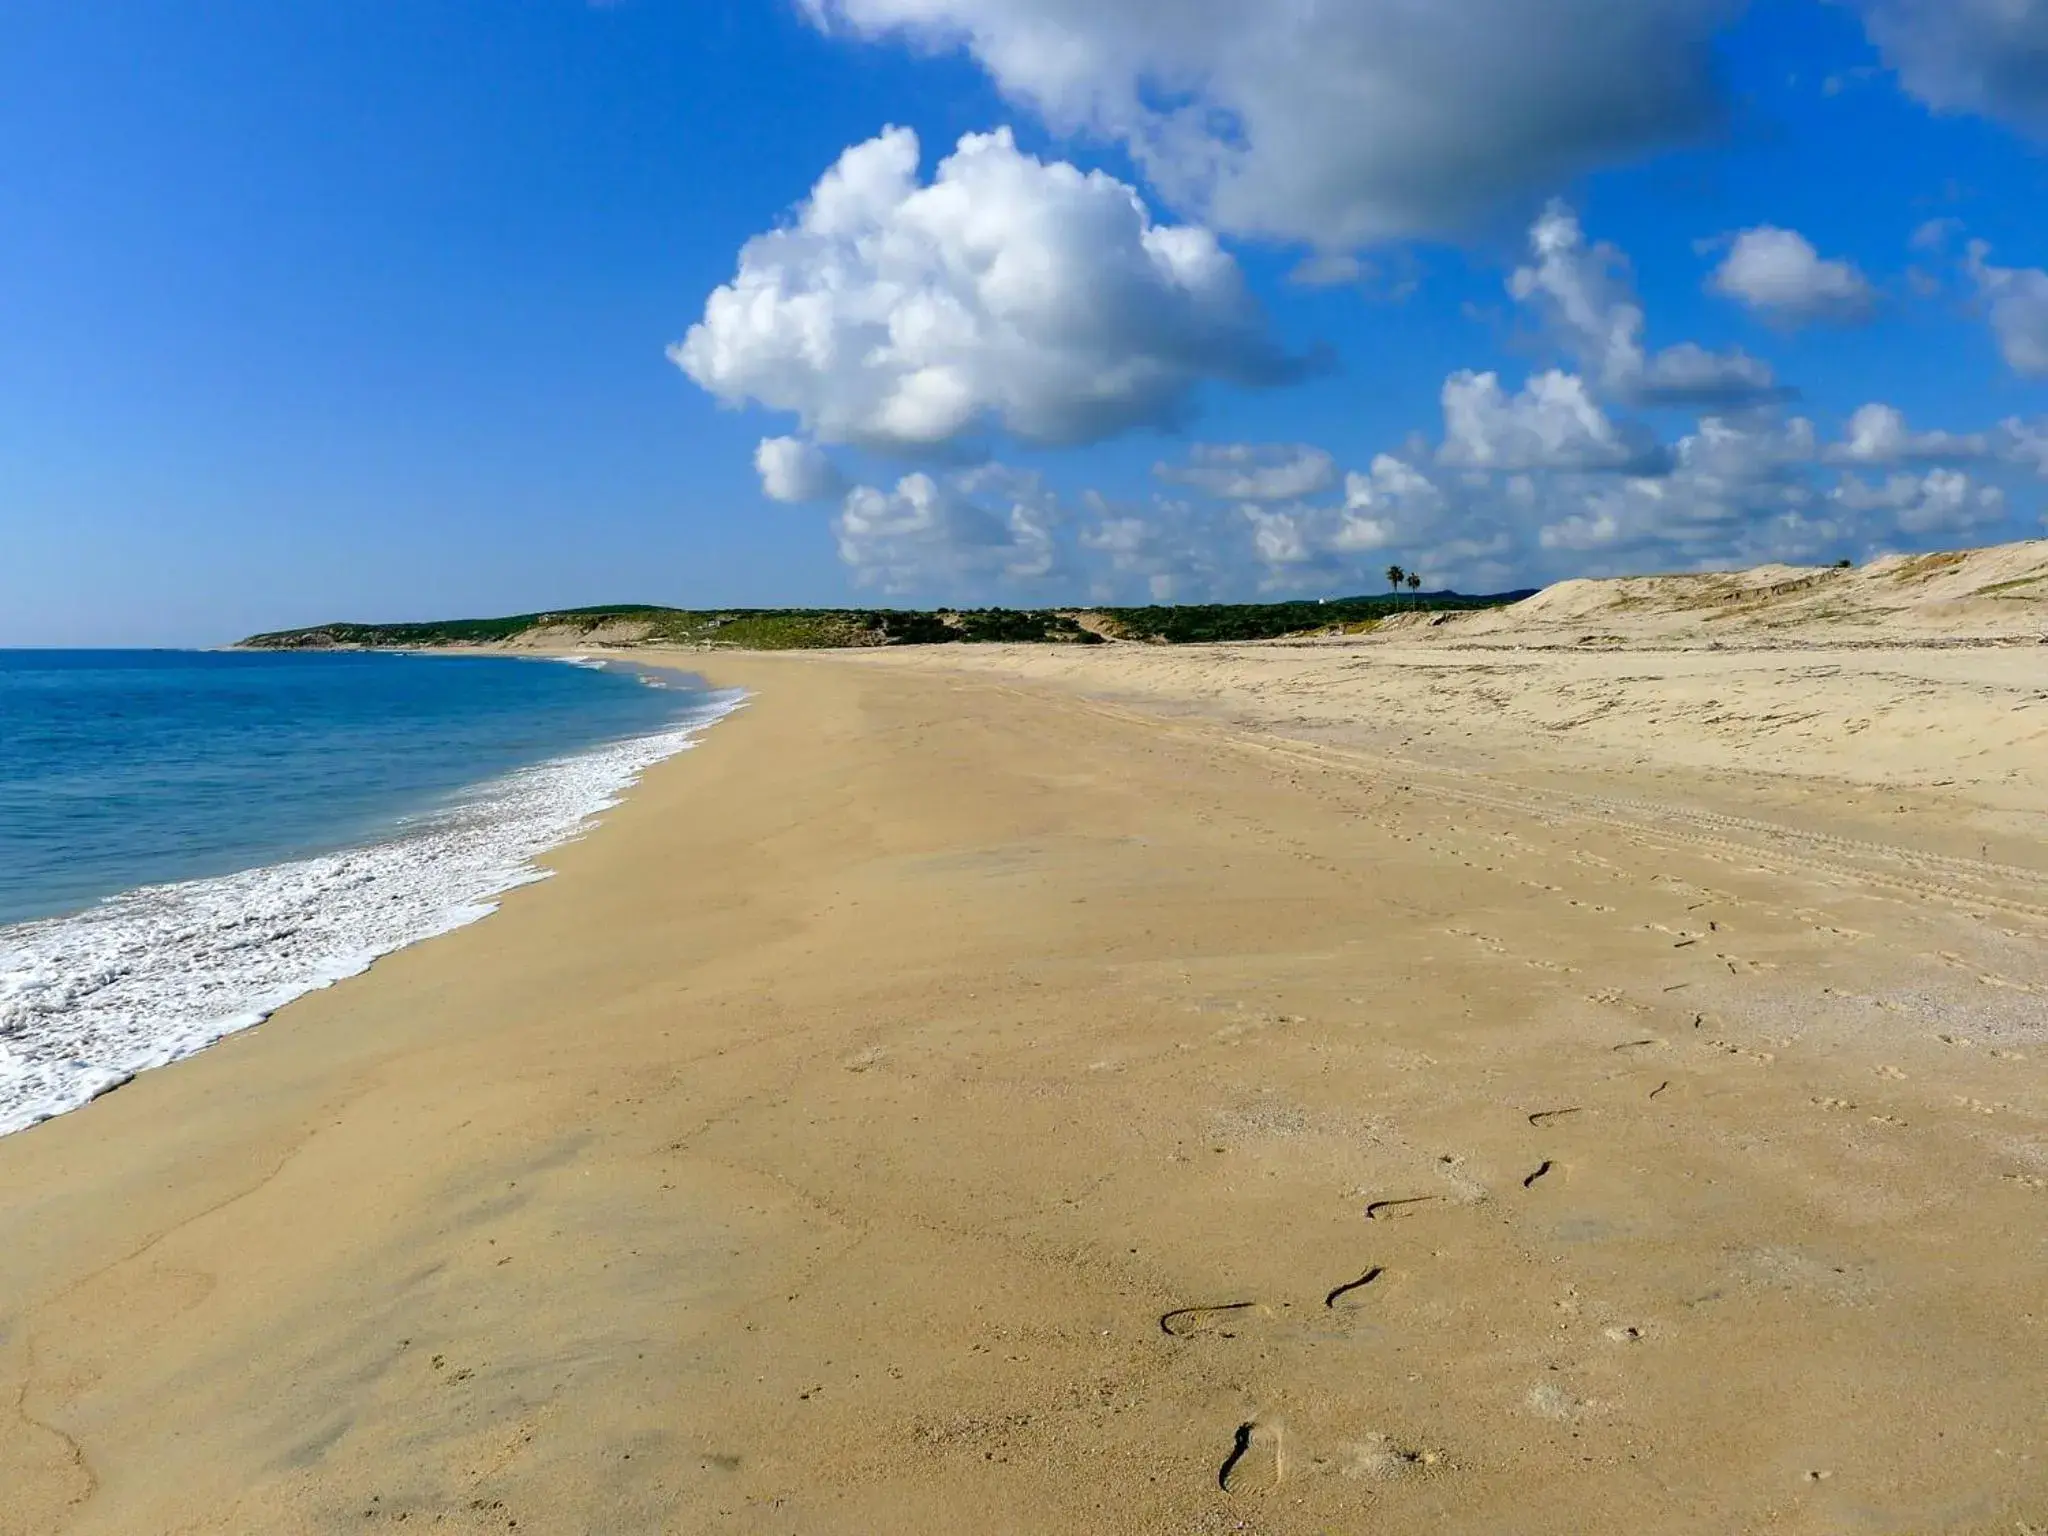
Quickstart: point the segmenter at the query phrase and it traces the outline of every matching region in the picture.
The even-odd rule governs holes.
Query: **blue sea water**
[[[364,653],[0,652],[0,1135],[77,1105],[145,1068],[189,1053],[311,989],[360,970],[382,953],[481,916],[504,890],[536,877],[533,855],[573,835],[648,765],[677,750],[739,701],[678,673],[533,659]]]
[[[654,733],[689,711],[690,694],[650,688],[628,673],[514,658],[327,652],[0,651],[0,925],[63,913],[132,887],[220,874],[367,841],[469,784],[607,742]]]

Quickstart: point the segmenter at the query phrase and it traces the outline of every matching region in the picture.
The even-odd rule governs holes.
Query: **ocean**
[[[0,1135],[26,1127],[258,1021],[290,999],[361,971],[380,955],[485,916],[505,890],[541,877],[533,857],[574,836],[649,765],[676,752],[741,701],[686,674],[609,662],[332,652],[0,651]]]

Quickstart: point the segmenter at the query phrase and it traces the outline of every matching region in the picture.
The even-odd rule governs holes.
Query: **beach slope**
[[[1283,653],[715,657],[711,679],[756,693],[486,922],[382,960],[370,973],[0,1146],[0,1532],[2004,1532],[2048,1526],[2048,856],[2020,740],[1977,736],[1983,789],[1900,784],[1811,739],[1767,780],[1675,748],[1656,728],[1561,752],[1461,672]],[[1670,740],[1712,739],[1696,679],[1618,686],[1631,708],[1676,688]],[[1981,683],[1907,678],[1921,724],[1983,707]],[[1388,718],[1363,735],[1345,669],[1362,670]]]

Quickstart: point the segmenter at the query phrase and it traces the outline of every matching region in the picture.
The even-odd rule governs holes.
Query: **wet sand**
[[[1575,672],[1458,684],[1338,647],[1272,685],[1273,652],[1104,649],[693,660],[757,694],[484,923],[401,953],[247,1033],[0,1146],[0,1532],[1054,1532],[2015,1532],[2048,1524],[2048,875],[2032,735],[2001,730],[2037,685],[1911,674],[1897,753],[1821,719],[1785,761],[1695,752],[1729,703],[1638,658],[1596,724],[1545,731],[1527,700],[1580,686]],[[1920,768],[1944,730],[1967,774]]]

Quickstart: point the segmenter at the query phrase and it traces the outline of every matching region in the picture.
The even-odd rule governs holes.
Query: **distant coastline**
[[[1533,590],[1475,596],[1439,591],[1268,603],[1041,609],[744,609],[688,610],[648,605],[610,605],[491,618],[376,624],[342,622],[257,634],[238,642],[238,648],[267,650],[492,648],[533,649],[582,645],[678,647],[737,650],[793,650],[993,642],[1092,645],[1113,642],[1169,644],[1256,640],[1333,631],[1366,632],[1385,618],[1419,612],[1463,612],[1503,606],[1533,596]]]

